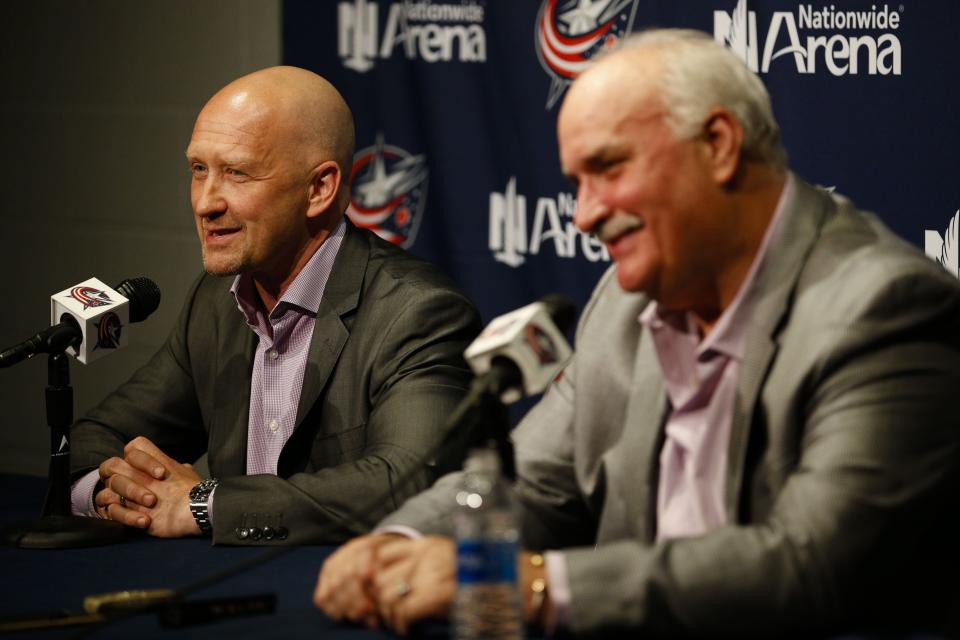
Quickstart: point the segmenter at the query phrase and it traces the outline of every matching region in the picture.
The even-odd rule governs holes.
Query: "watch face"
[[[200,482],[192,488],[189,494],[189,498],[192,502],[201,501],[205,501],[210,492],[219,484],[215,479],[208,479]]]

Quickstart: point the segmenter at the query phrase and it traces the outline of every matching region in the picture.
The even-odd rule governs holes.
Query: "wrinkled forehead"
[[[609,55],[592,66],[570,86],[560,111],[561,124],[565,113],[573,112],[578,119],[591,112],[602,112],[607,116],[617,116],[626,117],[640,110],[648,103],[659,103],[658,92],[661,70],[660,57],[655,51],[635,50],[622,50]]]
[[[634,71],[625,73],[619,65],[607,65],[582,76],[570,88],[558,115],[557,129],[561,160],[565,164],[575,158],[595,151],[590,147],[611,142],[617,133],[634,122],[646,121],[663,112],[662,105],[652,74]]]

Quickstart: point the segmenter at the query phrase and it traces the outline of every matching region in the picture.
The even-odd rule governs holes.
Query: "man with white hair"
[[[575,359],[514,433],[518,469],[517,494],[524,547],[517,569],[528,621],[581,634],[628,629],[652,634],[759,635],[941,626],[949,609],[952,543],[958,529],[953,505],[960,482],[960,431],[952,399],[960,385],[960,284],[849,201],[816,189],[789,172],[767,93],[759,79],[728,51],[700,32],[659,29],[630,38],[573,82],[558,117],[561,168],[578,187],[577,226],[603,240],[616,264],[601,280],[579,322]],[[357,539],[326,561],[314,599],[329,616],[405,629],[421,618],[446,615],[455,589],[455,554],[449,538],[455,476],[448,476],[380,523],[380,532]],[[398,537],[397,526],[430,535]]]

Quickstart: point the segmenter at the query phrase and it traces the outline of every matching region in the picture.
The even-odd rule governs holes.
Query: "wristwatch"
[[[189,492],[190,510],[202,534],[206,535],[212,533],[212,527],[208,511],[208,500],[210,495],[220,482],[214,478],[208,478],[195,485]]]

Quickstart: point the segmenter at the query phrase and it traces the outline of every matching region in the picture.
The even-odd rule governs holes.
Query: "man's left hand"
[[[449,612],[456,588],[456,556],[454,542],[448,538],[437,536],[430,536],[415,540],[400,538],[389,541],[378,548],[376,553],[378,566],[374,578],[379,614],[384,623],[404,636],[414,622],[430,618],[445,618]]]
[[[195,472],[190,464],[183,464],[169,457],[147,438],[137,437],[126,445],[124,452],[124,459],[129,465],[150,477],[145,487],[157,497],[156,505],[147,511],[151,519],[147,533],[159,537],[180,537],[188,535],[199,535],[201,532],[190,510],[189,491],[203,479]]]

